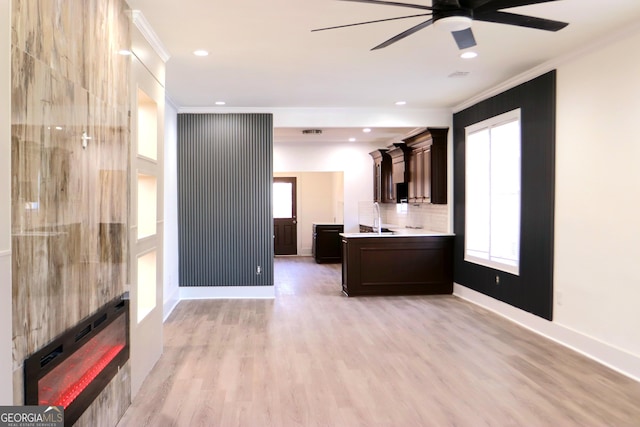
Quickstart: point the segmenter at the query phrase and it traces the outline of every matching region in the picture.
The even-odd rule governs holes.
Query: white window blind
[[[520,110],[518,109],[470,126],[466,128],[465,161],[465,260],[515,274],[519,274],[520,235],[521,182],[521,151]]]

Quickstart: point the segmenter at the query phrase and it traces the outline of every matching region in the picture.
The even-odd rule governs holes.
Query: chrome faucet
[[[381,218],[380,207],[378,202],[374,202],[374,214],[377,214],[377,219],[375,216],[373,220],[374,222],[374,228],[378,230],[375,231],[379,234],[382,234],[382,229]]]

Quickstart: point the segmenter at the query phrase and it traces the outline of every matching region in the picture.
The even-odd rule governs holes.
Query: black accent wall
[[[455,282],[546,319],[552,320],[553,296],[554,199],[555,165],[556,70],[550,72],[454,114],[454,229],[455,235],[454,274]],[[522,159],[520,276],[514,275],[464,261],[465,207],[465,127],[518,108],[521,108],[521,129]],[[500,276],[500,283],[496,284],[496,275]]]
[[[271,200],[272,184],[273,119],[271,114],[178,114],[178,218],[180,286],[273,286],[273,226]]]

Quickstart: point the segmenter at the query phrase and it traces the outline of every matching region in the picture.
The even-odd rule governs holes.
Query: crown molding
[[[147,41],[165,64],[171,56],[166,48],[140,10],[131,10],[131,18],[133,23]]]

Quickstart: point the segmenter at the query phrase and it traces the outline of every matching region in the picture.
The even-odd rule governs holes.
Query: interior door
[[[274,229],[274,251],[275,255],[297,255],[297,234],[296,199],[296,177],[275,177],[273,180],[273,207]]]

